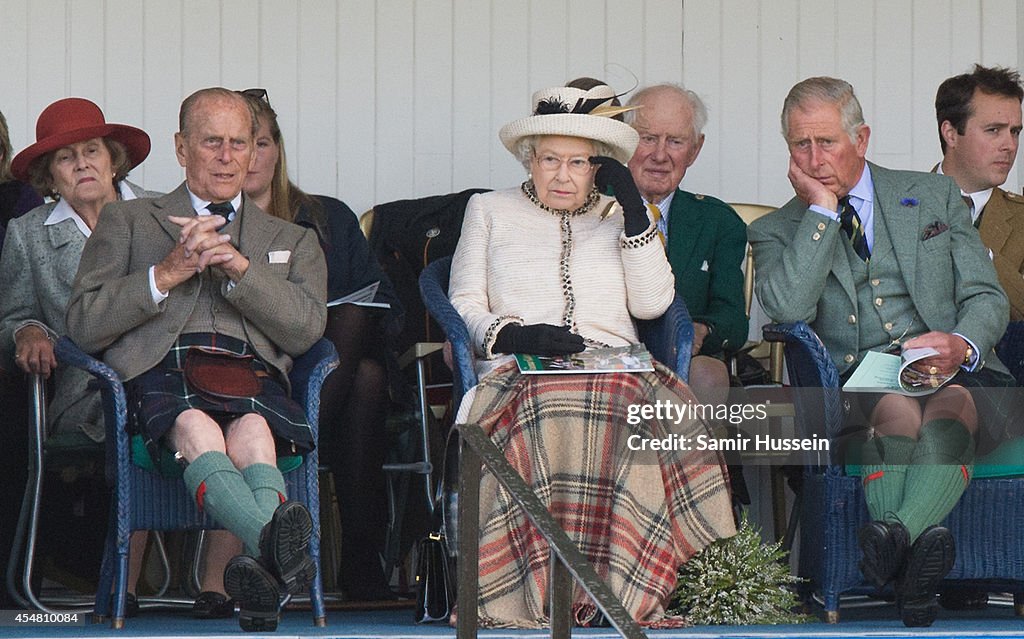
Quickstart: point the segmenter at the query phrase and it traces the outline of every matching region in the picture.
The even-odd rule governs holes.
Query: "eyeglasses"
[[[547,154],[534,158],[540,168],[549,172],[557,172],[564,163],[567,167],[569,172],[575,175],[586,175],[594,168],[587,158],[581,157],[572,157],[564,159],[550,154]]]
[[[270,105],[268,94],[266,89],[262,88],[251,88],[237,92],[247,97],[263,101]]]

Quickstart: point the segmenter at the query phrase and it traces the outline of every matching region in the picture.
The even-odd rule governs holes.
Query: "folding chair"
[[[41,375],[30,375],[31,383],[28,434],[29,449],[28,466],[29,476],[19,515],[7,568],[6,579],[9,595],[22,607],[33,608],[46,612],[54,612],[33,588],[33,575],[42,504],[43,488],[47,470],[66,468],[71,465],[103,467],[103,444],[93,442],[84,436],[60,435],[48,438],[46,434],[47,412],[46,384]],[[152,537],[162,565],[163,580],[155,595],[160,598],[166,592],[170,579],[170,569],[162,538],[155,533]],[[55,601],[54,605],[81,605],[85,603],[72,598]],[[20,585],[18,581],[19,565],[21,569]]]
[[[757,341],[748,341],[739,351],[748,353],[757,360],[769,358],[769,375],[772,382],[777,383],[782,383],[783,350],[780,344],[761,340]],[[744,296],[748,320],[751,316],[754,295],[754,266],[752,250],[748,243],[744,264]],[[729,203],[748,227],[755,220],[776,210],[773,206],[760,204],[738,203]],[[737,375],[736,360],[733,356],[729,358],[730,374]]]

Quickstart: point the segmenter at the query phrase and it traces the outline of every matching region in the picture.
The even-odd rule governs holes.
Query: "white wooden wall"
[[[478,186],[501,187],[520,183],[523,171],[499,143],[495,133],[504,122],[527,113],[531,91],[583,75],[607,78],[622,91],[638,82],[681,81],[704,97],[711,112],[704,151],[683,186],[730,200],[781,204],[792,194],[785,178],[786,151],[779,132],[778,113],[789,86],[809,75],[838,75],[854,83],[873,131],[868,156],[886,166],[927,170],[940,158],[932,104],[937,83],[977,62],[1020,66],[1024,0],[259,0],[0,0],[0,108],[8,117],[16,150],[33,141],[36,116],[51,101],[72,94],[99,102],[110,120],[141,126],[153,136],[154,152],[132,177],[150,189],[171,190],[182,178],[171,148],[180,100],[193,90],[212,85],[267,88],[284,130],[293,178],[308,191],[338,195],[359,212],[375,203]],[[1020,188],[1020,167],[1011,176],[1008,188]]]

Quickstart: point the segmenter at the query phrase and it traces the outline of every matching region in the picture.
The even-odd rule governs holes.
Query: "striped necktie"
[[[651,213],[655,227],[657,228],[662,218],[662,213],[659,207],[655,204],[649,202],[648,207]],[[660,229],[656,232],[664,247],[666,244],[666,238],[663,232]]]
[[[962,199],[967,206],[969,210],[970,214],[972,218],[972,223],[975,228],[979,228],[983,211],[975,217],[974,213],[975,211],[975,207],[973,199],[968,195],[962,195]]]
[[[870,257],[870,252],[864,230],[858,214],[850,201],[849,196],[843,196],[839,201],[840,224],[842,229],[850,240],[854,249],[857,254],[863,261],[867,262]]]

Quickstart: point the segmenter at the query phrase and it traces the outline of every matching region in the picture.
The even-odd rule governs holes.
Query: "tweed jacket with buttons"
[[[919,317],[929,330],[963,334],[976,344],[986,365],[1005,372],[992,350],[1006,328],[1010,309],[992,263],[954,182],[947,177],[927,173],[891,170],[868,163],[875,186],[874,217],[885,220],[901,272],[903,285],[913,301]],[[748,236],[757,266],[755,285],[758,297],[768,315],[778,322],[806,321],[822,339],[841,374],[861,360],[865,352],[886,345],[863,343],[859,324],[848,320],[859,313],[850,265],[841,242],[847,241],[838,223],[810,209],[796,197],[779,209],[748,226]],[[843,360],[842,353],[857,353],[854,363]]]

